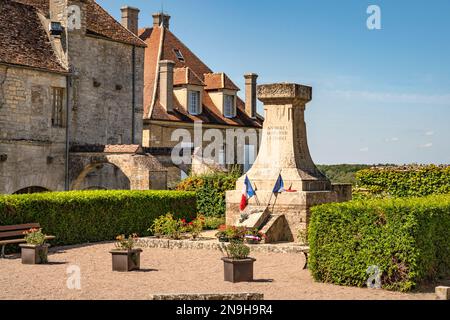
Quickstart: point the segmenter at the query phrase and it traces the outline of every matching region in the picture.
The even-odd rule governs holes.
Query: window
[[[188,112],[193,115],[196,115],[200,114],[200,92],[198,91],[189,91],[188,104]]]
[[[230,118],[235,117],[235,96],[233,95],[225,95],[224,98],[224,116]]]
[[[57,127],[63,127],[64,122],[63,119],[63,110],[64,92],[64,88],[52,88],[52,126]]]
[[[251,168],[255,160],[255,146],[253,145],[246,144],[244,147],[244,173],[248,172]]]
[[[183,55],[179,49],[174,49],[175,54],[177,58],[180,62],[184,62],[185,60]]]

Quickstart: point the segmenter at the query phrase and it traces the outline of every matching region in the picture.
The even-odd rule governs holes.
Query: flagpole
[[[275,182],[277,182],[281,175],[282,170],[281,168],[277,177],[277,181]],[[274,193],[273,191],[272,193],[269,200],[268,205],[269,207],[270,205],[270,203]]]

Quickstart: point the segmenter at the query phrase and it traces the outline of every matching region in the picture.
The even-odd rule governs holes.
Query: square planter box
[[[250,258],[239,260],[235,260],[228,258],[221,258],[224,262],[224,280],[230,282],[234,283],[241,282],[248,282],[253,281],[253,266],[256,259]]]
[[[132,250],[113,250],[109,252],[112,254],[112,270],[120,272],[126,272],[140,269],[140,255],[142,251],[141,249],[134,249]]]
[[[37,246],[37,245],[20,244],[19,246],[21,247],[21,252],[22,264],[34,265],[37,264],[44,264],[48,262],[48,251],[49,245],[47,244]]]

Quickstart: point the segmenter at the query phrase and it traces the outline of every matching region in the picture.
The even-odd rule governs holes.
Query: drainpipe
[[[66,122],[65,143],[65,191],[70,191],[69,167],[70,144],[69,141],[70,136],[69,131],[70,123],[69,119],[70,119],[69,115],[70,107],[69,108],[70,100],[69,95],[71,83],[70,79],[70,75],[67,75],[66,78]]]
[[[135,80],[136,74],[136,48],[137,47],[133,46],[132,51],[132,117],[131,144],[135,145],[135,117],[136,91],[136,78]]]

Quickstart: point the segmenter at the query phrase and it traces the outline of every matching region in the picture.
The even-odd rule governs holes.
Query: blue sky
[[[450,0],[415,1],[409,0],[384,1],[378,0],[315,1],[297,0],[164,0],[164,9],[172,16],[170,29],[207,64],[215,71],[227,73],[239,87],[243,87],[243,73],[254,72],[259,74],[259,83],[294,82],[314,86],[314,100],[307,107],[306,117],[311,153],[316,163],[326,164],[345,163],[450,163]],[[161,10],[161,0],[98,0],[116,19],[120,19],[120,6],[131,5],[141,8],[140,27],[152,25],[151,14]],[[366,27],[367,7],[373,3],[381,8],[382,30],[370,30]]]

